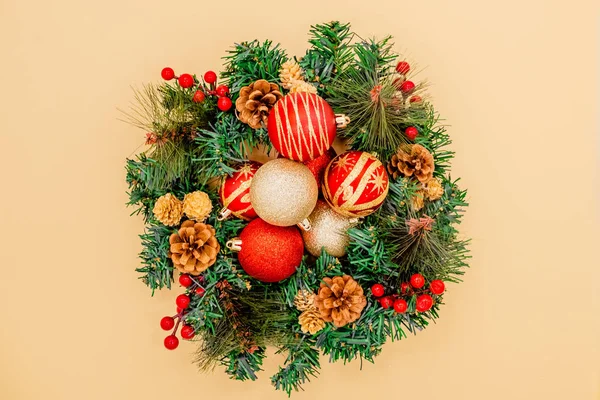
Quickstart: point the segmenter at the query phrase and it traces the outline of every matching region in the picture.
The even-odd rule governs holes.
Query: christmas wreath
[[[311,27],[309,49],[302,58],[289,57],[281,47],[269,41],[241,42],[228,51],[221,77],[209,70],[202,76],[175,73],[170,67],[162,70],[163,83],[138,88],[125,120],[145,130],[147,149],[126,163],[129,203],[145,220],[139,272],[144,283],[152,289],[170,288],[176,278],[182,288],[175,315],[162,318],[160,326],[171,333],[163,340],[166,349],[178,348],[179,338],[198,341],[196,362],[202,370],[222,364],[233,379],[255,380],[269,345],[288,355],[284,364],[271,379],[274,386],[289,393],[318,374],[321,352],[331,361],[361,359],[372,361],[388,338],[393,341],[415,333],[437,318],[447,282],[459,282],[468,258],[467,240],[460,239],[456,227],[466,206],[465,193],[448,174],[453,153],[445,148],[452,142],[427,96],[427,83],[415,81],[414,67],[393,52],[391,38],[362,40],[347,24],[333,22]]]

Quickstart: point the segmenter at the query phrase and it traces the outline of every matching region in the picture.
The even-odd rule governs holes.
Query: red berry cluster
[[[416,295],[416,312],[423,312],[428,311],[433,306],[434,300],[431,295],[441,295],[445,290],[445,283],[441,280],[434,280],[429,283],[429,287],[424,289],[426,282],[424,276],[418,273],[411,276],[410,282],[402,282],[400,286],[400,294],[385,295],[385,287],[379,283],[374,284],[371,288],[371,292],[377,299],[381,306],[385,309],[392,307],[396,313],[402,313],[406,312],[408,308],[408,304],[405,298],[410,298]]]
[[[213,71],[208,71],[204,74],[203,83],[199,82],[191,100],[196,103],[200,103],[204,101],[207,95],[215,96],[218,98],[217,103],[217,107],[224,112],[230,110],[233,104],[229,96],[229,88],[225,85],[216,86],[217,80],[217,74]],[[196,81],[195,77],[189,74],[185,73],[177,77],[172,68],[166,67],[160,72],[163,79],[168,81],[173,79],[177,79],[178,85],[184,89],[188,89],[192,88],[196,85]]]
[[[409,63],[405,61],[399,61],[396,67],[396,72],[401,75],[394,80],[394,86],[405,95],[409,95],[413,92],[415,88],[415,83],[409,80],[406,80],[406,76],[411,68]],[[405,135],[409,140],[414,141],[418,134],[418,130],[415,126],[410,126],[405,129]],[[409,98],[409,103],[417,103],[422,101],[421,97],[417,95],[414,95]]]
[[[183,323],[180,334],[183,339],[192,339],[195,335],[194,327],[184,322],[186,311],[191,301],[189,294],[181,294],[176,298],[177,312],[174,316],[166,316],[161,319],[160,325],[163,330],[169,330],[173,329],[172,333],[164,339],[164,345],[167,349],[172,350],[176,349],[179,344],[179,340],[176,335],[179,325]],[[205,289],[201,286],[202,278],[193,278],[187,274],[182,274],[179,278],[179,283],[186,288],[192,288],[194,293],[200,297],[204,295]]]

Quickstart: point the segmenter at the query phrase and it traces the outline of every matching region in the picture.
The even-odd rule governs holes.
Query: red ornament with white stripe
[[[326,200],[337,213],[351,217],[364,217],[374,212],[384,201],[389,189],[389,182],[387,173],[384,166],[376,157],[369,153],[360,151],[350,151],[337,156],[330,164],[325,171],[323,182],[323,193]]]
[[[223,220],[232,215],[245,220],[251,220],[258,217],[250,202],[250,184],[255,173],[262,164],[255,162],[251,162],[244,165],[232,175],[225,178],[219,190],[220,199],[223,206],[219,216],[219,220]]]
[[[335,138],[337,127],[336,116],[330,105],[318,95],[304,92],[290,93],[277,102],[270,112],[267,125],[269,137],[275,149],[285,157],[297,161],[303,162],[314,159],[324,154],[331,146]]]

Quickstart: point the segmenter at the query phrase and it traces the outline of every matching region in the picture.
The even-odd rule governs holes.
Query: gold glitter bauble
[[[334,211],[326,202],[319,200],[315,208],[309,217],[311,228],[309,231],[302,231],[302,233],[307,251],[316,256],[320,256],[322,247],[330,255],[336,257],[341,257],[345,255],[349,240],[347,230],[357,223],[357,219],[344,216]]]
[[[287,159],[281,158],[267,162],[259,168],[252,180],[250,188],[250,201],[255,211],[260,218],[273,225],[280,226],[290,226],[298,224],[308,217],[315,207],[318,196],[318,189],[316,181],[310,170],[304,164]]]

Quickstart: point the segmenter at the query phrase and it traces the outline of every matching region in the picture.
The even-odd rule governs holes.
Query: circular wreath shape
[[[288,355],[284,365],[270,378],[275,388],[290,393],[318,374],[320,353],[327,355],[330,361],[374,360],[387,340],[399,340],[424,328],[437,318],[448,283],[459,282],[469,259],[467,243],[456,230],[466,206],[466,194],[448,174],[454,153],[446,149],[451,141],[431,103],[426,83],[418,79],[413,63],[393,52],[392,38],[359,40],[347,23],[333,22],[310,27],[310,47],[302,57],[293,57],[269,40],[237,43],[227,52],[223,71],[193,75],[165,67],[161,72],[162,81],[135,90],[135,99],[125,119],[145,131],[145,150],[126,162],[129,204],[145,219],[139,276],[151,290],[169,288],[178,280],[175,314],[161,318],[160,327],[168,332],[163,345],[173,351],[183,338],[198,344],[196,362],[202,371],[221,364],[235,380],[256,379],[269,345]]]

